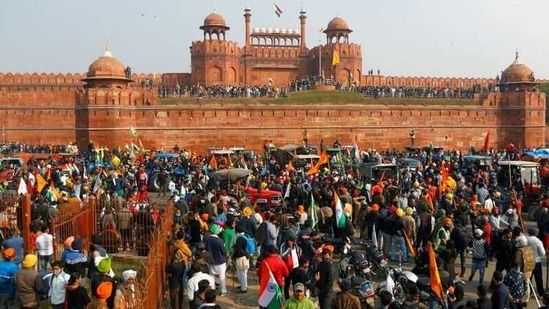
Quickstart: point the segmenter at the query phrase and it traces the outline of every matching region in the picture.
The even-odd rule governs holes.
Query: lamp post
[[[411,142],[411,146],[414,147],[416,135],[414,130],[411,130],[409,134],[409,135]]]

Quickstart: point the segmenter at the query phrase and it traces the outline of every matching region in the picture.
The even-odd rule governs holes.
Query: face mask
[[[59,275],[61,272],[61,270],[54,270],[54,274],[57,275]]]

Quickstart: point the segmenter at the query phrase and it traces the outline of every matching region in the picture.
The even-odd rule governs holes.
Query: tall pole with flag
[[[277,17],[280,18],[283,12],[283,11],[279,5],[275,2],[274,4],[275,10],[274,10]]]
[[[332,60],[332,79],[336,79],[336,76],[334,76],[334,68],[336,68],[337,64],[341,63],[340,62],[340,59],[338,51],[334,49],[333,51]],[[335,74],[337,75],[337,70],[335,70]]]
[[[322,82],[324,75],[323,77],[322,66],[322,47],[321,38],[321,34],[324,30],[324,29],[322,26],[319,30],[319,64],[318,62],[319,68],[319,77]]]

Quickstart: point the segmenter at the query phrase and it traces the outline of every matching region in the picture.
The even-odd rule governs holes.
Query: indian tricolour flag
[[[283,11],[276,3],[274,3],[275,9],[275,13],[279,18],[282,15]]]
[[[336,226],[339,228],[345,228],[346,224],[346,220],[347,218],[343,211],[343,205],[337,194],[337,193],[334,189],[333,194],[334,192],[334,204],[336,219]]]
[[[264,283],[263,279],[260,286],[259,295],[259,306],[270,309],[280,309],[282,306],[282,295],[281,290],[272,273],[271,269],[266,264],[269,275],[269,279]]]
[[[313,230],[318,223],[318,216],[316,210],[314,197],[312,193],[311,194],[311,202],[308,209],[309,213],[308,214],[309,219],[311,223],[311,228],[313,228]]]

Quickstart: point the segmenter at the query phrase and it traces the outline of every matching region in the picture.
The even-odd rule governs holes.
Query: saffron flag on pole
[[[273,275],[271,270],[267,263],[265,265],[268,271],[268,280],[261,280],[259,292],[259,298],[258,302],[260,306],[265,308],[272,309],[280,309],[282,306],[282,295],[281,290]]]
[[[483,148],[483,150],[486,154],[487,153],[489,149],[490,137],[490,131],[488,131],[485,137]]]
[[[340,59],[338,51],[334,50],[333,52],[332,63],[333,66],[336,65],[340,63]]]
[[[276,3],[274,3],[275,9],[275,14],[278,16],[276,17],[280,17],[282,15],[283,11]]]
[[[209,165],[208,163],[210,169],[215,170],[217,169],[217,161],[215,155],[212,155],[211,160],[210,158]]]
[[[36,178],[36,188],[38,193],[41,193],[44,188],[45,187],[47,183],[43,176],[41,174],[37,173]]]
[[[431,289],[436,296],[441,300],[443,300],[444,294],[439,272],[437,266],[435,254],[433,247],[431,242],[427,242],[427,249],[429,258],[430,278],[430,285]]]
[[[416,252],[414,247],[408,234],[405,229],[402,229],[403,234],[408,251],[409,255],[413,257],[416,257]]]
[[[347,218],[343,211],[343,205],[337,194],[337,193],[334,189],[333,194],[334,192],[334,204],[336,219],[336,226],[339,228],[345,228],[346,224],[346,218]]]
[[[308,216],[311,223],[311,228],[314,229],[318,222],[318,215],[316,211],[315,202],[313,194],[311,192],[311,203],[310,203],[308,211],[309,211]]]

